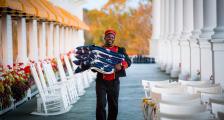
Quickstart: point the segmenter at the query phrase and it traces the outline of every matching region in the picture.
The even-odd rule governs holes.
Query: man
[[[118,112],[118,104],[119,90],[120,84],[119,77],[124,77],[126,76],[125,69],[131,65],[131,61],[128,56],[125,49],[114,45],[115,35],[116,37],[116,32],[113,30],[110,29],[105,31],[105,38],[104,36],[105,43],[103,47],[108,49],[114,52],[117,52],[125,55],[125,61],[121,62],[123,63],[117,64],[115,66],[115,72],[111,74],[103,74],[98,72],[97,74],[96,83],[96,94],[97,98],[96,109],[96,120],[106,120],[106,112],[105,108],[108,100],[108,115],[107,120],[116,120]]]

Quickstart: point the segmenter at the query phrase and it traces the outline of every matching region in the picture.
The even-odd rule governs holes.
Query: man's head
[[[109,29],[105,31],[105,35],[104,38],[105,42],[105,46],[112,46],[114,42],[116,33],[114,30],[110,29]]]

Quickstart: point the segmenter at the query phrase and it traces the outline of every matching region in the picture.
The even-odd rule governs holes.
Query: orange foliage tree
[[[91,10],[89,11],[85,10],[84,15],[84,19],[86,23],[90,26],[90,31],[86,32],[85,35],[86,43],[84,43],[88,45],[91,44],[99,45],[103,45],[104,41],[103,39],[104,35],[104,31],[109,28],[115,29],[117,33],[116,37],[115,44],[126,48],[128,53],[128,54],[133,55],[139,54],[144,55],[148,55],[149,53],[149,42],[151,35],[152,26],[151,25],[151,5],[149,2],[144,4],[139,2],[138,8],[130,8],[126,6],[127,1],[125,0],[109,0],[107,4],[100,10]]]

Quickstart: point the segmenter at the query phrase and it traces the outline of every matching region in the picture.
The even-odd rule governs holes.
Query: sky
[[[88,3],[84,5],[84,9],[85,8],[89,10],[96,9],[100,10],[101,7],[109,1],[107,0],[87,0],[88,2]],[[138,5],[138,1],[140,0],[128,0],[127,6],[128,5],[129,7],[136,8]]]
[[[83,8],[89,9],[87,10],[98,9],[98,10],[105,4],[106,4],[108,0],[87,0],[89,2],[83,6],[85,7]]]

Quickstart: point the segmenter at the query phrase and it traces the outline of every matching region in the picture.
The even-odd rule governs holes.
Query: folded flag
[[[93,45],[89,45],[91,46],[81,46],[76,48],[75,51],[76,56],[76,60],[73,61],[74,64],[78,65],[77,69],[74,71],[77,73],[90,69],[93,69],[101,73],[105,74],[109,74],[113,73],[115,68],[113,67],[117,64],[121,63],[125,60],[125,56],[122,54],[111,51],[105,48]]]

